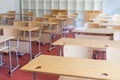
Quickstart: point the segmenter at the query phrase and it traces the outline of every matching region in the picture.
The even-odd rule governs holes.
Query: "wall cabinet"
[[[104,0],[22,0],[22,13],[24,13],[28,11],[33,11],[35,17],[41,17],[45,14],[49,14],[51,13],[51,9],[67,10],[68,10],[68,15],[69,15],[74,12],[77,13],[78,13],[78,20],[79,18],[81,22],[82,19],[84,19],[86,9],[87,10],[99,10],[103,11],[103,4]]]

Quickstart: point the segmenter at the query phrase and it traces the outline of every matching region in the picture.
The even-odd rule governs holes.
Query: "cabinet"
[[[85,11],[88,10],[101,10],[101,11],[103,10],[103,6],[104,0],[22,0],[22,13],[24,13],[28,11],[33,11],[35,17],[41,17],[45,14],[49,14],[51,13],[51,9],[60,10],[68,10],[68,15],[69,15],[74,12],[77,13],[78,13],[78,17],[79,21],[83,20],[84,22],[85,15]]]

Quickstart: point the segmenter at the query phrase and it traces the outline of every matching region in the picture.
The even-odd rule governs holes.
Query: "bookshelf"
[[[90,11],[95,10],[99,11],[98,10],[102,11],[103,9],[103,4],[104,0],[22,0],[22,13],[24,13],[28,11],[33,11],[35,17],[41,17],[46,14],[50,14],[52,9],[59,10],[68,10],[68,15],[70,15],[72,13],[78,13],[78,17],[79,21],[83,20],[84,22],[86,10],[92,10]]]

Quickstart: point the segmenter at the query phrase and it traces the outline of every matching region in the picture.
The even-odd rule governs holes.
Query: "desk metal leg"
[[[32,34],[30,30],[29,33],[29,50],[30,56],[30,60],[32,60],[32,42],[31,38]]]
[[[36,57],[40,55],[41,53],[40,45],[40,41],[38,41],[38,47],[39,48],[38,51],[39,49],[38,53],[33,57]]]
[[[60,51],[59,55],[62,56],[63,50],[62,46],[60,46]]]
[[[102,51],[102,60],[104,60],[104,51]]]
[[[9,56],[10,64],[9,62],[10,73],[10,77],[12,77],[12,61],[10,48],[10,40],[8,40],[8,48]]]
[[[36,80],[36,72],[34,72],[33,75],[33,80]]]
[[[74,18],[74,28],[76,28],[76,18]]]
[[[50,23],[49,27],[50,33],[50,47],[48,51],[50,51],[56,47],[57,46],[52,46],[52,25]]]
[[[99,55],[99,51],[96,51],[95,54],[95,59],[97,59]]]
[[[5,64],[2,60],[2,56],[0,52],[0,66],[4,65]]]

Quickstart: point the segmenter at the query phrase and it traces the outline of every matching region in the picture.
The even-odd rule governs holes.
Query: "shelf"
[[[43,0],[39,0],[37,5],[37,9],[44,9],[44,1]]]
[[[62,10],[67,10],[69,16],[71,13],[78,13],[78,20],[80,21],[77,21],[81,23],[79,24],[83,24],[84,20],[86,21],[85,13],[87,9],[88,13],[90,13],[94,12],[95,15],[99,14],[99,11],[102,11],[103,9],[103,0],[22,0],[22,12],[25,13],[23,12],[33,11],[34,15],[34,16],[39,17],[43,17],[43,15],[47,14],[51,14],[53,9],[57,11],[55,12]],[[97,12],[97,11],[95,13],[94,10],[100,10]]]
[[[103,0],[95,0],[94,3],[94,10],[103,10]]]
[[[26,0],[22,0],[22,4],[23,2],[22,7],[24,9],[28,9],[28,1]]]
[[[69,0],[68,3],[68,10],[76,10],[76,0]]]
[[[52,9],[59,9],[59,0],[52,0]]]
[[[44,10],[39,10],[37,14],[37,16],[42,17],[43,17],[44,13]]]
[[[30,3],[30,9],[36,9],[36,5],[35,1],[31,0]]]
[[[77,0],[76,6],[76,10],[79,10],[83,9],[84,11],[85,7],[85,0]]]
[[[47,9],[51,9],[51,0],[45,0],[44,3],[44,8]]]
[[[68,1],[66,0],[61,0],[60,3],[60,9],[68,9]]]
[[[94,10],[94,0],[85,0],[85,10]]]

